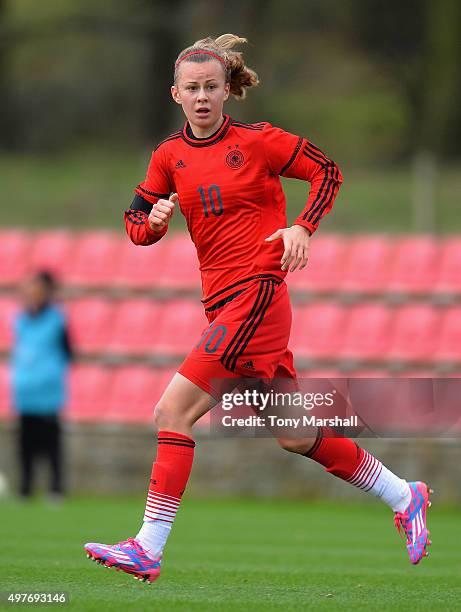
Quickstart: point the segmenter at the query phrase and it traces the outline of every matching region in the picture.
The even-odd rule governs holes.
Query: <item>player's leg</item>
[[[52,415],[47,420],[47,439],[45,451],[47,455],[47,459],[50,465],[50,489],[51,499],[57,500],[63,495],[62,470],[61,441],[61,425],[58,415]]]
[[[161,557],[192,468],[195,443],[191,436],[191,430],[194,423],[211,409],[216,402],[213,397],[181,374],[176,373],[155,408],[154,421],[158,431],[157,455],[153,465],[142,527],[137,536],[114,545],[91,543],[84,545],[88,555],[97,561],[109,567],[115,567],[133,575],[139,579],[152,582],[159,576]]]
[[[334,432],[319,428],[317,437],[313,445],[306,451],[310,440],[278,439],[279,444],[286,450],[304,455],[322,465],[330,473],[356,487],[384,501],[394,512],[395,523],[399,531],[403,531],[406,535],[408,552],[411,562],[417,564],[423,556],[429,556],[426,547],[431,544],[426,523],[426,510],[430,505],[429,496],[432,491],[424,482],[407,482],[395,474],[370,453],[359,446],[350,438],[335,437]]]
[[[407,549],[412,563],[418,563],[423,556],[429,556],[426,547],[431,544],[426,524],[426,510],[430,505],[429,496],[431,491],[424,482],[408,482],[395,474],[370,453],[348,438],[339,436],[332,428],[319,427],[315,439],[309,433],[308,437],[298,438],[277,436],[277,441],[283,449],[308,457],[323,466],[327,472],[380,499],[388,505],[394,512],[396,526],[405,532],[407,539]]]
[[[20,495],[25,498],[31,495],[33,487],[33,470],[35,451],[33,417],[21,414],[19,422],[19,442],[18,449],[21,477],[20,490]]]
[[[394,511],[395,523],[398,529],[405,532],[407,540],[407,549],[412,563],[418,563],[423,556],[429,556],[426,547],[431,544],[426,524],[426,510],[430,505],[429,497],[431,490],[424,482],[408,482],[395,474],[370,453],[360,447],[351,439],[339,436],[332,428],[318,428],[316,435],[312,438],[312,431],[308,431],[306,436],[298,438],[276,435],[279,445],[284,449],[307,457],[322,465],[326,471],[360,489],[382,500]],[[275,373],[276,380],[287,378],[296,378],[291,351],[287,350]]]
[[[176,373],[156,407],[154,415],[154,422],[158,432],[157,455],[153,465],[142,526],[136,538],[150,555],[155,558],[161,557],[192,468],[195,444],[192,435],[192,427],[197,420],[211,409],[217,403],[214,398],[183,375]]]

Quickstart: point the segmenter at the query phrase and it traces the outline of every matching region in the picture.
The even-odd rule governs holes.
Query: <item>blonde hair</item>
[[[197,41],[191,46],[185,49],[179,54],[175,64],[174,81],[176,84],[180,64],[184,61],[201,63],[214,58],[222,63],[225,73],[226,80],[230,85],[230,92],[235,98],[240,99],[245,98],[247,89],[257,86],[259,82],[258,76],[255,71],[249,68],[245,65],[242,52],[234,51],[232,48],[239,44],[246,43],[248,39],[231,34],[223,34],[215,39],[208,37]]]

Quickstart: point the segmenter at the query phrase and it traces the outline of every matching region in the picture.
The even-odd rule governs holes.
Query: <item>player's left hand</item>
[[[279,229],[264,240],[268,243],[279,239],[283,239],[284,247],[284,252],[281,261],[281,270],[287,270],[288,268],[291,273],[299,267],[300,270],[306,267],[308,260],[308,254],[310,235],[309,230],[299,225],[293,225],[292,227]]]

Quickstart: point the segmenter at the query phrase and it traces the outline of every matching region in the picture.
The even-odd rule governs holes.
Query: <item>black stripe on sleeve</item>
[[[322,205],[325,195],[325,188],[328,181],[328,178],[330,166],[329,163],[325,169],[325,175],[323,181],[315,199],[311,207],[303,216],[303,220],[306,220],[307,217],[310,216],[309,220],[318,209],[318,207]]]
[[[299,137],[295,148],[290,158],[283,168],[281,170],[279,174],[282,175],[289,168],[296,158],[297,155],[301,147],[303,141],[303,137]]]
[[[308,141],[307,141],[304,149],[320,159],[325,163],[326,163],[331,160],[317,147]]]
[[[168,199],[170,195],[169,193],[165,194],[166,193],[159,193],[147,190],[140,185],[138,185],[137,188],[138,189],[147,195],[159,198]]]
[[[143,225],[145,221],[141,214],[130,209],[126,211],[127,216],[127,220],[131,222],[132,224],[137,225]]]
[[[337,167],[332,168],[332,173],[334,176],[333,180],[331,180],[327,190],[327,199],[323,206],[320,209],[317,215],[312,222],[315,225],[321,219],[323,212],[328,206],[334,197],[335,195],[335,190],[337,190],[338,185],[337,174],[338,176],[338,171]],[[331,187],[331,193],[329,192]]]
[[[130,207],[131,210],[140,211],[147,213],[145,214],[150,214],[150,213],[152,209],[152,204],[148,202],[143,198],[137,194],[136,194],[134,198]]]
[[[321,166],[325,166],[330,160],[324,155],[315,151],[306,144],[303,150],[304,155],[305,155]]]
[[[330,161],[326,170],[324,179],[322,185],[312,206],[304,215],[303,219],[315,224],[320,220],[325,209],[331,202],[335,194],[335,190],[339,184],[338,177],[338,168],[334,162]],[[329,172],[332,175],[329,177]]]

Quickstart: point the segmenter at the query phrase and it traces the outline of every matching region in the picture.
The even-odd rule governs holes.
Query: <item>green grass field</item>
[[[78,229],[95,227],[118,230],[123,233],[123,210],[131,204],[134,186],[144,177],[150,154],[148,150],[135,152],[111,150],[78,150],[74,153],[55,157],[37,156],[0,156],[0,178],[3,200],[6,204],[2,212],[2,225],[24,227],[32,229],[63,227]],[[351,233],[358,232],[411,232],[415,230],[411,206],[412,188],[412,175],[409,165],[381,169],[353,168],[339,160],[345,179],[333,212],[321,222],[326,231]],[[461,183],[459,167],[443,165],[440,169],[435,188],[436,207],[434,233],[459,233],[461,229],[459,206],[461,199]],[[303,181],[285,180],[284,187],[287,198],[288,221],[292,222],[304,206],[307,196],[307,186]],[[178,210],[171,223],[173,229],[185,229],[185,223]]]
[[[461,610],[461,561],[459,553],[460,511],[437,508],[436,502],[431,510],[432,556],[416,567],[411,566],[394,529],[390,511],[379,503],[355,504],[294,501],[207,500],[185,499],[168,545],[161,578],[154,585],[145,585],[124,574],[102,568],[86,559],[81,545],[87,541],[112,542],[134,534],[143,508],[143,499],[101,499],[77,498],[66,502],[61,508],[51,508],[39,500],[26,505],[11,501],[0,502],[0,591],[67,591],[72,602],[63,609],[91,610],[265,610]]]

